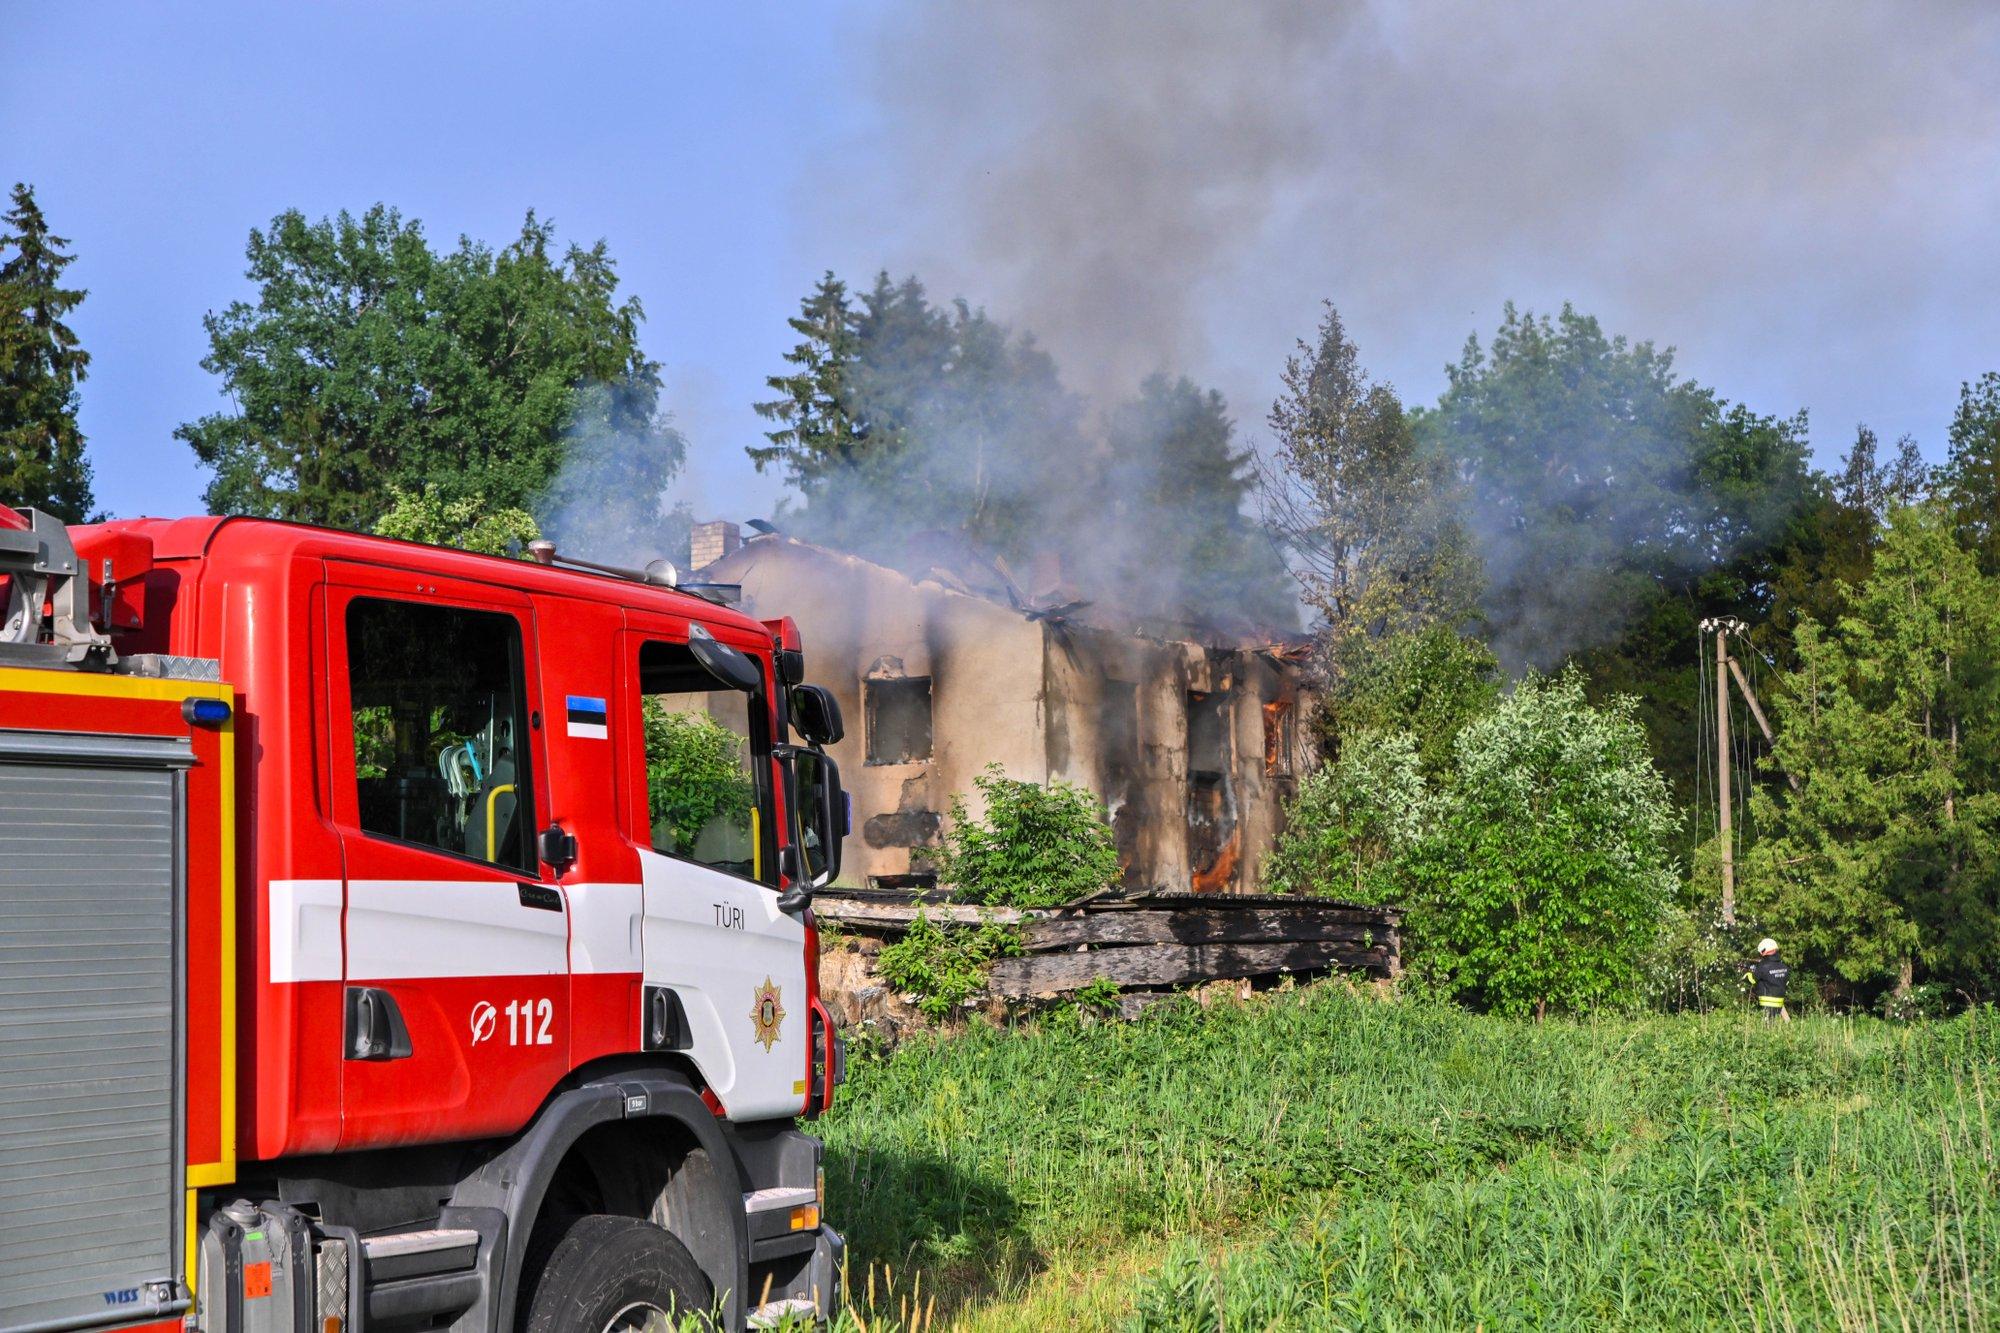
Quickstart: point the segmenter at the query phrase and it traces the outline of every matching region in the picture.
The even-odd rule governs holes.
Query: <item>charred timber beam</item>
[[[1179,943],[1183,944],[1333,941],[1357,941],[1367,944],[1388,943],[1395,930],[1386,919],[1357,913],[1260,909],[1219,912],[1199,911],[1135,911],[1041,918],[1023,924],[1022,945],[1029,953],[1082,946],[1110,946]]]
[[[1035,955],[997,960],[990,968],[989,992],[1008,1000],[1079,990],[1102,979],[1120,986],[1178,986],[1222,979],[1331,968],[1363,968],[1388,972],[1394,956],[1386,945],[1366,946],[1344,941],[1308,941],[1285,943],[1220,944],[1154,944],[1094,951]]]
[[[814,900],[813,910],[816,918],[866,929],[874,929],[901,934],[920,914],[935,922],[974,924],[985,922],[1016,924],[1032,914],[1019,909],[936,903],[921,906],[867,902],[821,895]]]
[[[937,922],[972,924],[984,922],[1029,923],[1027,947],[1050,948],[1097,944],[1360,938],[1323,932],[1336,927],[1372,928],[1381,939],[1396,928],[1401,914],[1391,909],[1318,907],[1232,908],[1202,906],[1159,908],[1018,909],[947,903],[912,904],[865,901],[824,894],[815,899],[814,912],[818,918],[866,929],[898,933],[922,914]]]

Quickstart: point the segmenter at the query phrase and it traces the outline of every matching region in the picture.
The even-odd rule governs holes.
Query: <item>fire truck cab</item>
[[[797,632],[676,587],[670,566],[622,572],[565,560],[545,544],[523,561],[249,518],[137,519],[68,529],[35,511],[0,513],[0,1333],[185,1325],[205,1333],[652,1331],[690,1313],[731,1329],[833,1311],[843,1243],[822,1220],[821,1145],[797,1126],[830,1106],[843,1060],[819,996],[811,892],[837,875],[848,807],[825,746],[841,734],[832,696],[805,683]]]

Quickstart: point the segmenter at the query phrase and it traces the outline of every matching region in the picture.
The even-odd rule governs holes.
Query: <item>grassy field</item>
[[[824,1122],[830,1215],[850,1236],[852,1327],[1012,1329],[1828,1327],[1987,1328],[2000,1323],[2000,1179],[1993,1122],[2000,1089],[2000,1026],[1991,1010],[1931,1025],[1814,1018],[1771,1029],[1742,1014],[1527,1025],[1412,1001],[1389,1003],[1330,984],[1201,1011],[1189,1005],[1130,1026],[1059,1023],[906,1045],[889,1059],[858,1061],[837,1113]]]

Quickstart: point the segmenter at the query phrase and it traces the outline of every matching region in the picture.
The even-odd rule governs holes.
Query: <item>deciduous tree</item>
[[[433,252],[419,224],[380,204],[358,217],[345,213],[315,223],[290,210],[251,235],[246,255],[257,296],[206,316],[210,350],[202,365],[221,377],[232,406],[177,430],[213,475],[206,496],[211,509],[368,529],[385,512],[393,485],[451,500],[474,495],[500,507],[533,508],[563,470],[583,393],[603,385],[604,428],[630,453],[637,475],[630,490],[657,497],[682,461],[683,444],[658,413],[659,369],[637,346],[642,310],[636,299],[617,300],[615,266],[604,244],[558,248],[553,226],[529,214],[518,237],[498,252],[464,237],[450,253]]]
[[[1436,783],[1449,773],[1455,740],[1466,725],[1492,708],[1500,696],[1498,662],[1484,643],[1439,624],[1417,632],[1393,634],[1378,640],[1351,639],[1342,646],[1321,716],[1323,754],[1343,754],[1352,734],[1403,732],[1411,735],[1423,777]]]
[[[1307,601],[1324,617],[1337,663],[1350,639],[1374,639],[1438,625],[1461,629],[1476,612],[1480,573],[1459,516],[1447,459],[1422,447],[1392,389],[1369,379],[1335,309],[1329,303],[1314,342],[1301,342],[1282,372],[1284,389],[1267,418],[1276,441],[1276,457],[1264,480],[1268,522],[1287,539],[1297,559]]]
[[[1438,826],[1411,863],[1409,946],[1458,996],[1500,1013],[1582,1012],[1631,1004],[1638,998],[1642,966],[1676,886],[1669,848],[1677,817],[1628,698],[1592,707],[1576,671],[1550,678],[1528,676],[1492,711],[1468,724],[1456,742],[1450,787],[1438,804]]]
[[[412,492],[392,487],[390,510],[375,524],[376,535],[491,555],[525,556],[525,545],[542,535],[533,517],[526,510],[493,506],[478,496],[465,496],[448,500],[431,491]]]
[[[1263,882],[1270,892],[1333,896],[1366,903],[1399,902],[1408,888],[1407,872],[1410,856],[1433,831],[1436,799],[1419,768],[1417,738],[1408,730],[1362,730],[1345,735],[1338,758],[1306,775],[1287,807],[1286,826],[1263,865]]]
[[[1519,312],[1510,304],[1488,348],[1470,339],[1436,408],[1419,414],[1419,435],[1453,462],[1467,485],[1467,513],[1485,561],[1487,584],[1483,605],[1494,647],[1505,664],[1549,666],[1588,644],[1607,642],[1641,619],[1661,594],[1744,614],[1758,593],[1755,568],[1730,569],[1780,537],[1811,494],[1803,420],[1763,417],[1675,374],[1671,351],[1606,335],[1596,320],[1565,306],[1556,320]]]

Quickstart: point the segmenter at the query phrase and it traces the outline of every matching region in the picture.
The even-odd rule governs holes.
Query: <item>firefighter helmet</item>
[[[1758,954],[1769,954],[1778,952],[1778,945],[1774,939],[1767,937],[1758,942]]]

